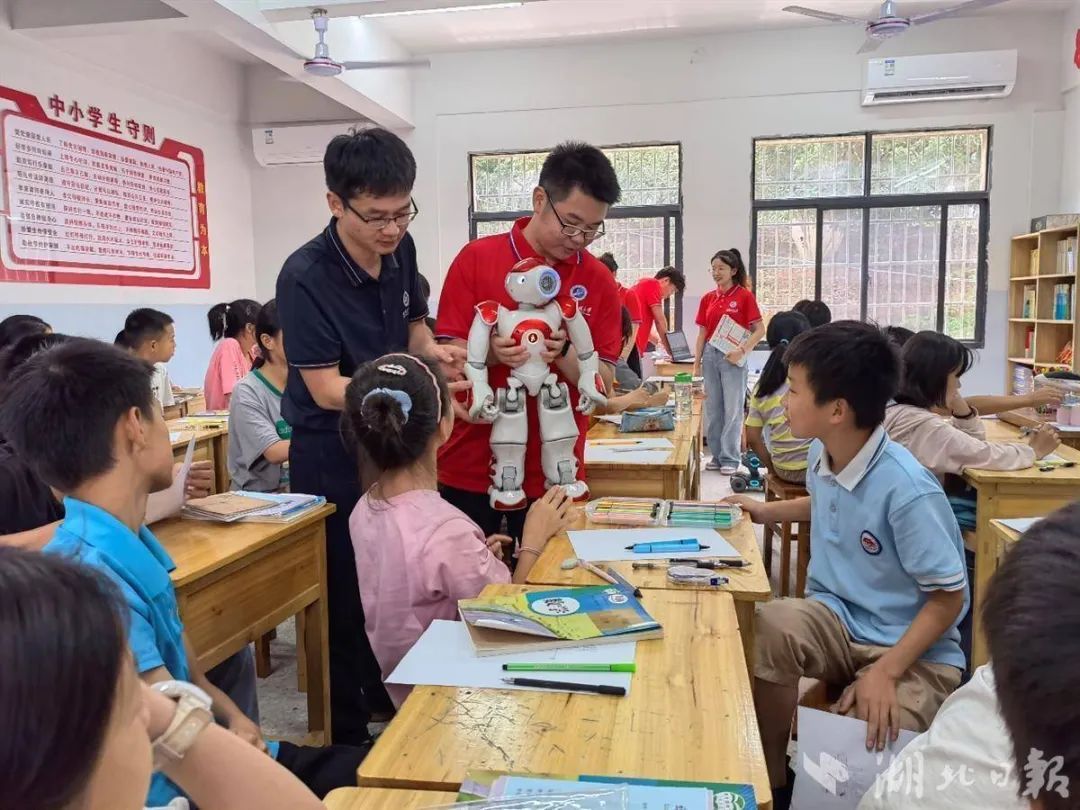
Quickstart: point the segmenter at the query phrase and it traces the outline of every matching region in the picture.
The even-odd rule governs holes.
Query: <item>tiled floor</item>
[[[296,689],[295,632],[293,622],[289,621],[278,629],[277,639],[271,643],[273,673],[267,678],[259,681],[258,687],[263,731],[269,736],[276,738],[302,739],[307,731],[306,697]],[[731,494],[728,477],[716,472],[703,471],[701,485],[702,500],[718,500]],[[771,573],[774,591],[777,592],[777,576]],[[761,538],[761,527],[754,526],[760,546]],[[778,549],[775,554],[774,569],[779,570]]]

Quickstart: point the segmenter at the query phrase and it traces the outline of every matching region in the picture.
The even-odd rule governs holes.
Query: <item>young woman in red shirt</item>
[[[755,297],[749,288],[748,275],[739,251],[734,248],[717,252],[711,259],[711,273],[717,288],[703,296],[695,322],[700,326],[696,352],[695,375],[704,376],[705,392],[706,440],[712,457],[705,467],[709,470],[717,470],[726,475],[736,472],[740,463],[741,437],[748,373],[746,362],[748,355],[764,336],[765,328]],[[710,342],[726,316],[748,332],[737,348],[724,352]]]

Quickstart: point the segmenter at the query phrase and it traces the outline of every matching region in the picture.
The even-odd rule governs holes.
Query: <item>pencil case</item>
[[[678,501],[659,499],[623,497],[604,497],[591,501],[585,508],[587,518],[594,523],[604,525],[617,525],[647,527],[702,527],[722,530],[732,528],[741,518],[741,509],[736,505],[710,502]]]
[[[623,412],[619,428],[619,432],[648,432],[669,431],[674,429],[674,409],[662,407],[660,408],[652,408]]]

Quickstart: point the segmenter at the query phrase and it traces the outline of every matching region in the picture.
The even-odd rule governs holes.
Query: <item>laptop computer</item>
[[[672,361],[676,363],[693,363],[695,358],[691,352],[686,338],[682,330],[666,332],[667,339],[671,349],[672,357]]]

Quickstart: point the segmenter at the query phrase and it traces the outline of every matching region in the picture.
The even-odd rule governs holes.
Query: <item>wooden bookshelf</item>
[[[1011,241],[1011,253],[1007,319],[1007,353],[1006,390],[1012,391],[1014,370],[1017,365],[1032,368],[1035,373],[1054,370],[1077,370],[1076,353],[1071,365],[1059,362],[1059,356],[1066,343],[1077,338],[1076,266],[1080,259],[1080,228],[1075,225],[1014,236]],[[1056,285],[1072,282],[1069,319],[1056,319],[1054,310]],[[1072,238],[1074,248],[1071,262],[1059,257],[1059,244]],[[1030,304],[1025,311],[1025,297],[1030,298]]]

